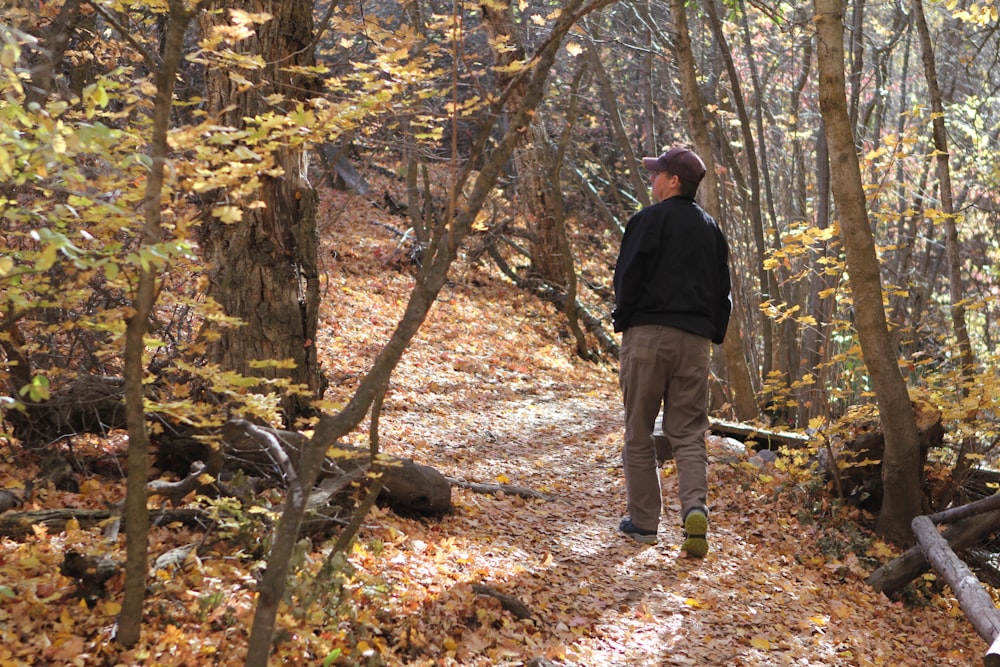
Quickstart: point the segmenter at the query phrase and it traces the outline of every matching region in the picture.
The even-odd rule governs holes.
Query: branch
[[[129,30],[119,22],[117,18],[100,4],[97,2],[89,2],[90,6],[115,28],[119,35],[138,52],[147,66],[152,71],[157,71],[161,65],[160,58],[135,39]]]
[[[541,499],[548,499],[548,496],[532,489],[504,484],[488,484],[471,482],[450,477],[445,478],[451,485],[468,489],[476,493],[488,494],[492,494],[500,492],[509,495],[515,495],[526,498]]]
[[[156,480],[147,484],[147,492],[149,496],[156,495],[167,498],[174,506],[181,504],[183,500],[189,493],[206,485],[202,478],[207,468],[206,464],[201,461],[196,461],[191,464],[189,474],[185,479],[175,482],[169,482],[161,480]]]

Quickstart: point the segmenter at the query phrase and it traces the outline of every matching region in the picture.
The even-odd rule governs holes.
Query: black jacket
[[[727,329],[731,311],[731,281],[728,264],[728,244],[717,224],[692,198],[676,196],[645,208],[633,216],[627,224],[614,274],[616,305],[613,315],[614,329],[618,333],[632,326],[647,324],[667,325],[722,343]]]

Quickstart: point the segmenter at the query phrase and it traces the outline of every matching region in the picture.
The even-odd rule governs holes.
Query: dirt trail
[[[503,482],[547,492],[549,500],[489,496],[456,489],[456,511],[429,530],[436,544],[423,533],[416,538],[424,550],[417,554],[402,541],[400,565],[411,557],[431,556],[436,570],[452,583],[428,586],[433,612],[425,609],[421,622],[444,620],[466,604],[470,620],[485,601],[466,590],[464,583],[480,583],[517,598],[535,612],[537,622],[515,622],[499,613],[499,629],[473,620],[450,629],[456,649],[441,651],[442,664],[512,664],[539,656],[585,666],[697,665],[974,665],[983,646],[965,619],[949,608],[906,609],[868,591],[856,560],[832,561],[818,553],[815,530],[795,520],[798,509],[770,492],[766,479],[778,471],[757,468],[735,457],[717,441],[711,442],[711,552],[703,562],[681,556],[675,474],[669,464],[662,472],[665,506],[658,546],[640,546],[618,534],[616,527],[625,505],[618,451],[622,424],[614,377],[606,371],[585,387],[579,382],[517,392],[460,416],[465,399],[455,386],[439,396],[424,396],[457,426],[455,438],[406,452],[442,468],[449,475],[480,482]],[[414,423],[406,430],[411,441],[421,439]]]

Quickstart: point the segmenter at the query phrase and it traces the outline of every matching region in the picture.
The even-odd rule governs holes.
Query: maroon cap
[[[692,151],[686,148],[677,146],[656,157],[646,157],[642,158],[643,165],[647,170],[668,172],[677,176],[682,180],[699,184],[706,172],[706,168],[700,157]]]

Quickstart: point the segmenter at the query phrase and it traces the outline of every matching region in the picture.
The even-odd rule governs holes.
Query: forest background
[[[558,607],[526,594],[552,614],[547,624],[521,609],[517,633],[502,612],[468,602],[496,589],[462,589],[462,599],[393,597],[358,573],[383,556],[402,574],[431,551],[485,575],[492,556],[454,548],[456,534],[428,549],[427,523],[401,523],[374,506],[402,455],[442,469],[450,516],[475,524],[469,479],[491,482],[516,521],[539,521],[553,501],[509,482],[533,448],[519,449],[537,417],[491,410],[514,394],[547,391],[561,399],[544,414],[556,424],[573,405],[580,423],[540,442],[584,449],[592,467],[563,494],[577,499],[601,488],[615,504],[615,339],[609,329],[611,270],[624,223],[650,196],[638,159],[680,142],[696,147],[710,168],[699,198],[730,238],[734,283],[734,325],[713,363],[712,410],[719,418],[806,433],[809,445],[781,459],[781,468],[756,476],[714,443],[721,508],[749,489],[826,530],[873,530],[862,546],[784,554],[788,561],[855,578],[913,543],[910,519],[989,493],[996,452],[996,270],[997,8],[992,2],[939,4],[642,2],[497,3],[97,2],[4,2],[0,160],[5,251],[0,260],[4,456],[10,473],[2,499],[7,510],[77,509],[71,515],[25,515],[7,529],[4,551],[12,583],[1,586],[7,618],[32,619],[19,631],[8,629],[2,658],[13,664],[182,664],[211,650],[216,661],[266,664],[269,654],[328,664],[553,659],[591,665],[598,608],[609,607],[619,631],[635,598]],[[687,617],[643,650],[701,664],[844,664],[903,664],[905,650],[824,639],[860,609],[826,603],[825,615],[804,605],[771,624],[782,638],[744,631],[677,645],[700,621]],[[814,464],[821,449],[847,471],[835,448],[867,429],[883,433],[884,449],[864,483],[846,490]],[[717,580],[754,546],[740,542],[738,512],[728,527],[721,512],[719,560],[705,565]],[[929,645],[936,664],[967,664],[976,639],[956,636],[954,646]],[[821,595],[814,574],[781,572],[790,595]],[[539,494],[553,493],[573,458],[530,463],[550,474]],[[482,402],[435,404],[460,386],[455,373],[478,386]],[[928,444],[910,401],[937,413],[943,433]],[[491,451],[487,466],[425,444],[430,441]],[[695,592],[681,597],[685,612],[728,608]],[[746,532],[786,544],[768,514]],[[957,607],[926,579],[931,610]],[[635,664],[620,641],[605,663]],[[514,423],[467,425],[490,413]],[[160,527],[166,501],[180,513]],[[238,564],[224,575],[206,560]],[[418,437],[428,420],[445,431]],[[498,432],[512,440],[498,459]],[[413,624],[390,622],[406,611]]]

